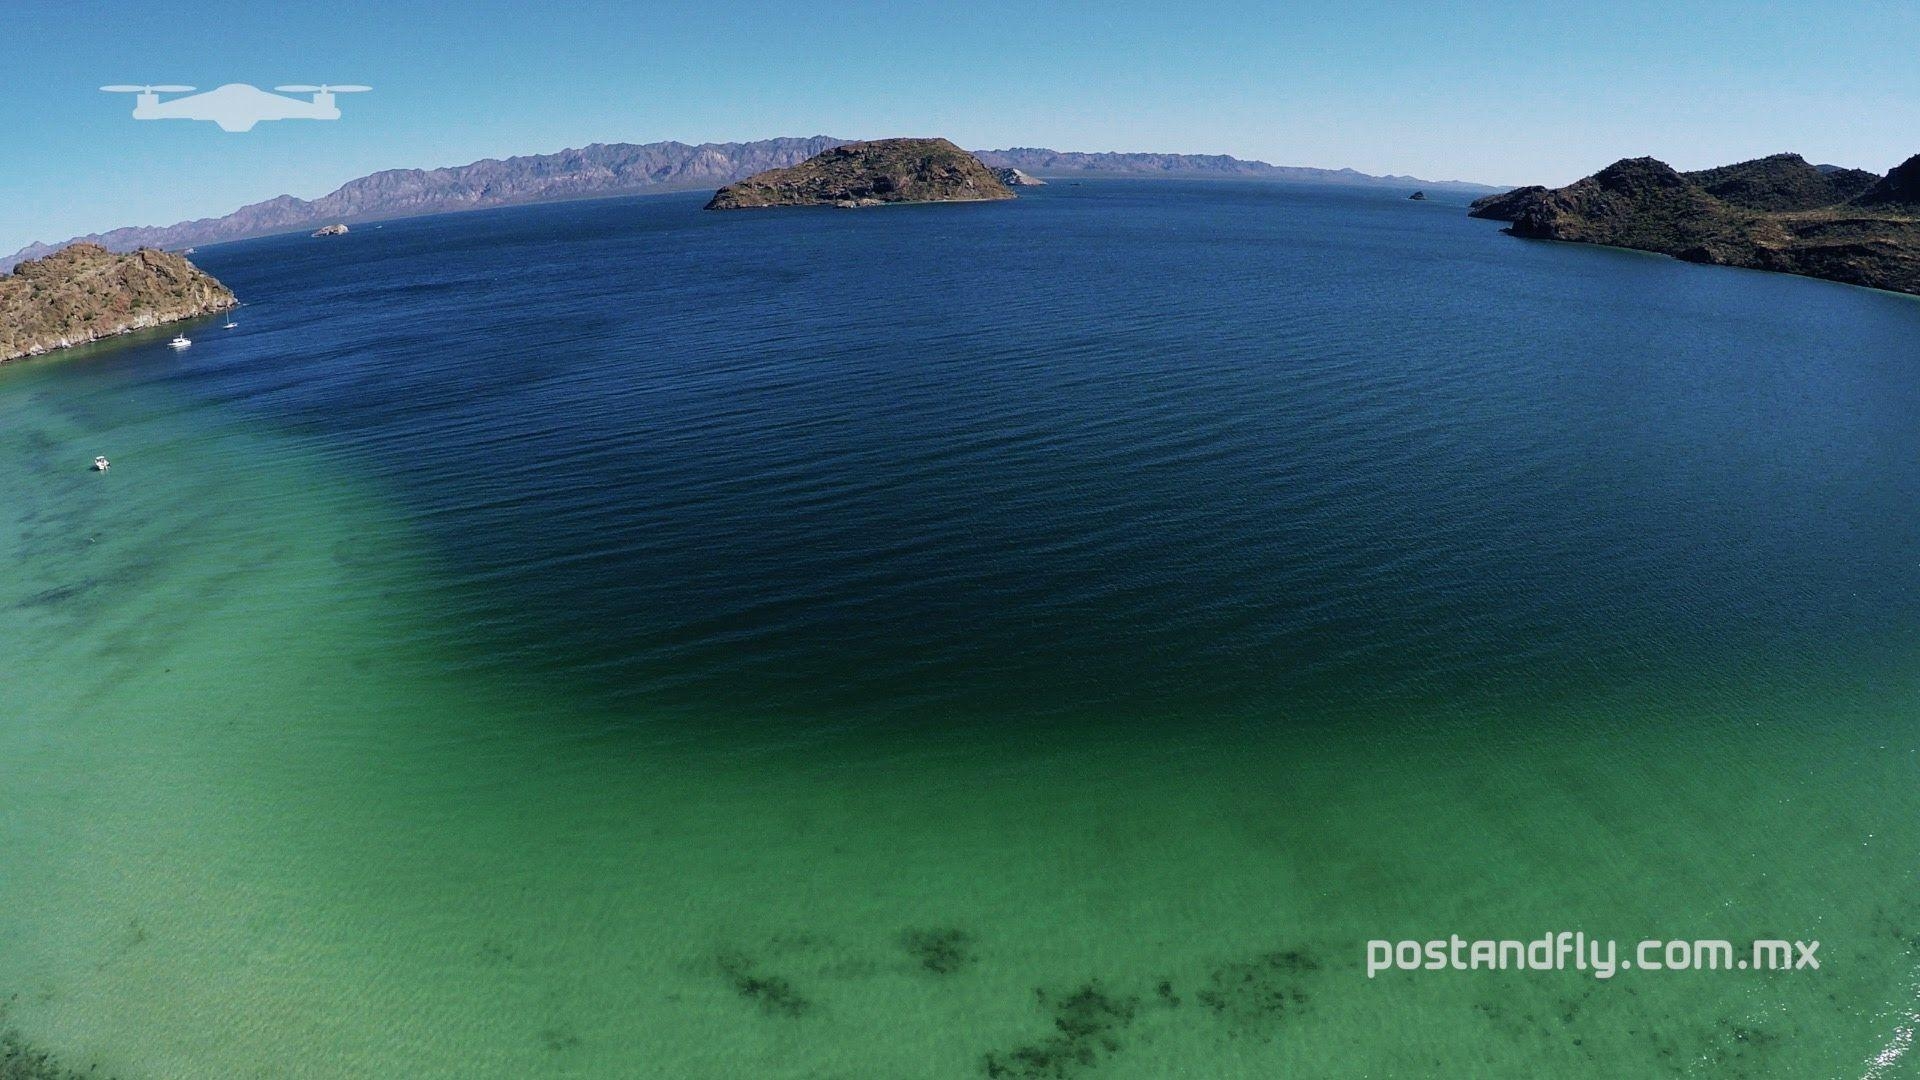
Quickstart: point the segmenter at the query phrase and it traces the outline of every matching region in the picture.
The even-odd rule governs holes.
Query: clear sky
[[[536,0],[130,3],[81,0],[0,0],[0,251],[104,228],[214,215],[281,193],[313,198],[376,168],[439,165],[602,142],[742,140],[780,135],[946,135],[965,146],[1229,153],[1276,162],[1502,183],[1565,183],[1622,156],[1651,154],[1688,169],[1795,149],[1813,160],[1884,170],[1920,150],[1920,8],[1913,0],[1690,2],[1371,2],[1227,3],[879,2],[542,3]],[[132,121],[132,98],[98,92],[105,83],[223,84],[370,83],[374,92],[342,98],[340,122],[282,121],[233,135],[205,123]]]

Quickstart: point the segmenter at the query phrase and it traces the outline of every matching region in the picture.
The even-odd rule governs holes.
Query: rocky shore
[[[1880,289],[1920,294],[1920,155],[1910,159],[1883,177],[1866,171],[1810,164],[1798,155],[1784,154],[1684,174],[1653,158],[1625,159],[1564,188],[1526,187],[1475,201],[1471,215],[1510,222],[1507,231],[1516,237],[1601,244],[1664,253],[1686,261],[1798,274]]]
[[[0,276],[0,361],[36,355],[117,335],[226,310],[238,303],[232,291],[179,255],[150,249],[117,254],[95,244],[81,242],[40,259],[19,263],[11,275]]]

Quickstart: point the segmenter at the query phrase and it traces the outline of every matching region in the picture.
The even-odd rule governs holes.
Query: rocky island
[[[891,203],[976,201],[1012,199],[1016,196],[981,161],[946,139],[899,138],[843,144],[826,150],[795,165],[767,170],[720,188],[706,206],[707,210],[810,205],[867,206]]]
[[[42,258],[19,263],[11,274],[0,277],[0,362],[39,354],[108,337],[229,309],[237,303],[234,293],[180,255],[149,249],[115,254],[96,244],[78,243]]]
[[[349,230],[345,224],[335,223],[323,227],[311,233],[311,237],[324,237],[348,234]]]
[[[1810,164],[1797,154],[1783,154],[1685,174],[1653,158],[1624,159],[1565,188],[1525,187],[1475,201],[1471,215],[1510,222],[1508,232],[1517,237],[1593,243],[1664,253],[1687,261],[1798,274],[1893,291],[1920,294],[1920,156],[1914,156],[1884,177],[1862,170]]]

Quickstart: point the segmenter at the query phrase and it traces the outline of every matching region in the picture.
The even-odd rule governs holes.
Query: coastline
[[[96,244],[80,243],[40,259],[23,262],[12,273],[0,277],[0,362],[58,351],[108,338],[229,310],[239,302],[232,291],[183,256],[145,247],[129,253],[113,253]]]
[[[1664,254],[1684,262],[1760,270],[1920,296],[1920,155],[1884,174],[1816,165],[1790,152],[1700,171],[1682,172],[1652,157],[1624,158],[1573,184],[1551,189],[1534,185],[1474,201],[1468,216],[1507,222],[1506,233],[1516,238],[1591,243]]]
[[[239,305],[236,299],[228,298],[226,302],[183,313],[144,317],[78,338],[62,336],[49,345],[38,345],[8,353],[0,353],[0,364],[50,355],[81,346],[98,343],[144,330],[164,327],[229,310]]]
[[[1516,236],[1508,225],[1502,224],[1498,231],[1510,238],[1546,244],[1607,250],[1648,256],[1693,266],[1751,272],[1783,277],[1792,277],[1853,289],[1857,289],[1912,301],[1920,301],[1920,291],[1910,291],[1868,284],[1812,273],[1724,262],[1715,262],[1687,259],[1675,254],[1654,249],[1576,239]]]

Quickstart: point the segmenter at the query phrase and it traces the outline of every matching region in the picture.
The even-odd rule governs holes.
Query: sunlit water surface
[[[234,331],[201,322],[180,354],[157,333],[0,368],[0,990],[7,1027],[68,1065],[124,1077],[658,1077],[1903,1076],[1920,980],[1920,350],[1920,303],[1824,283],[1510,239],[1452,206],[1332,188],[1086,181],[996,205],[706,214],[686,195],[466,214],[206,248],[195,257],[247,300]],[[1366,977],[1367,939],[1532,938],[1564,929],[1617,938],[1819,939],[1818,972],[1390,972]]]

